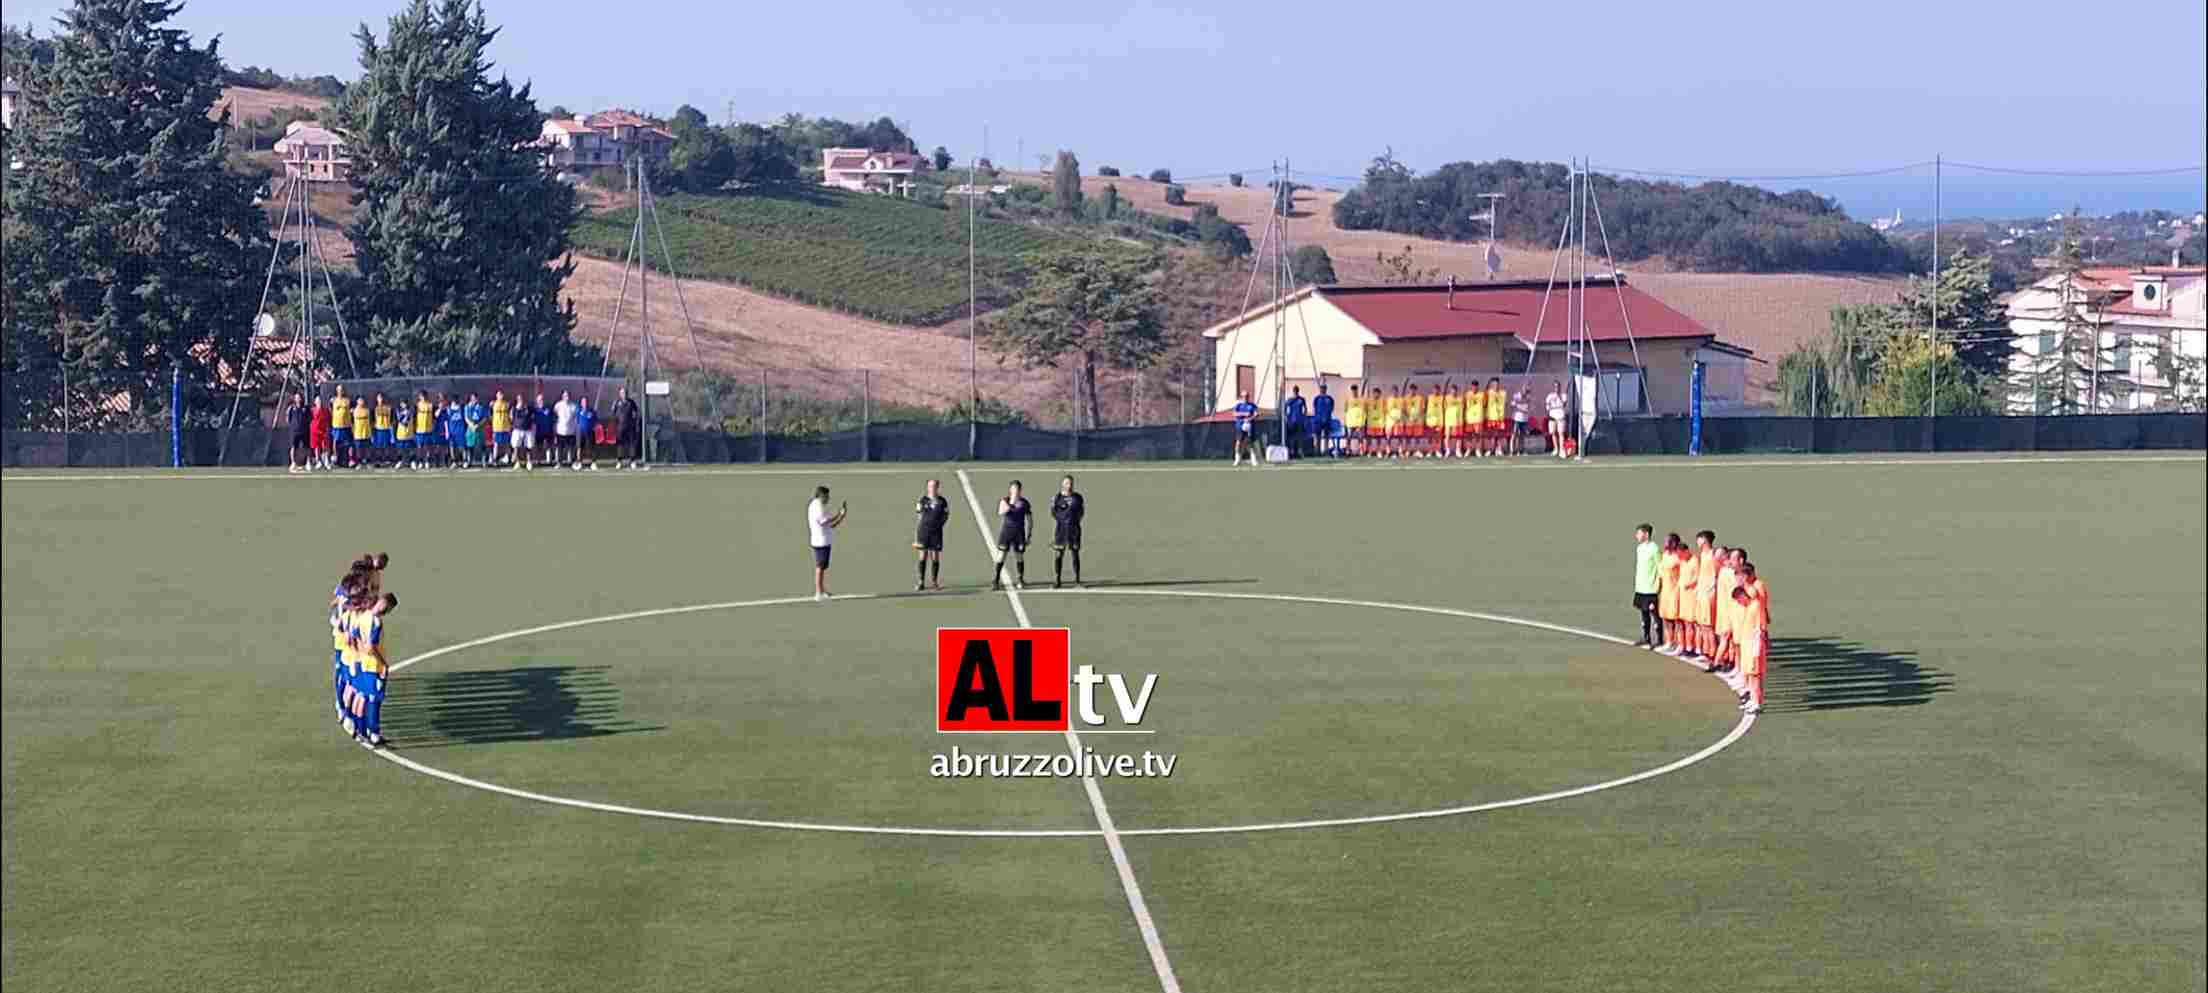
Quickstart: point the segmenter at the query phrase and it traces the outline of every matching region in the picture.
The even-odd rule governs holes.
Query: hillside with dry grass
[[[1722,340],[1753,349],[1770,360],[1826,329],[1832,307],[1895,301],[1905,277],[1831,274],[1746,274],[1670,272],[1659,259],[1627,268],[1627,280],[1714,330]],[[1342,194],[1331,190],[1298,190],[1294,208],[1284,227],[1290,246],[1317,245],[1327,250],[1342,283],[1374,282],[1382,276],[1377,256],[1398,254],[1408,247],[1416,264],[1465,281],[1485,279],[1484,244],[1441,241],[1385,232],[1344,230],[1334,226],[1332,207]],[[1261,237],[1272,202],[1272,191],[1261,186],[1186,185],[1184,206],[1165,203],[1166,185],[1131,176],[1083,178],[1084,195],[1100,195],[1105,186],[1116,184],[1120,195],[1141,211],[1191,218],[1197,204],[1214,203],[1224,219],[1245,225],[1254,243]],[[1497,247],[1502,260],[1500,279],[1548,279],[1556,254],[1553,249],[1504,244]],[[1014,177],[1025,182],[1047,183],[1047,176],[1031,173]]]

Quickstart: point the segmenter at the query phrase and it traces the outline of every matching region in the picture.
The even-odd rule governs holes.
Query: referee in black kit
[[[928,479],[924,494],[916,505],[916,534],[913,545],[917,553],[917,576],[914,591],[918,592],[931,587],[940,591],[940,566],[946,525],[949,515],[949,503],[940,491],[940,480]]]
[[[1062,477],[1059,491],[1053,498],[1051,510],[1055,523],[1053,546],[1055,554],[1053,589],[1062,588],[1066,555],[1071,552],[1073,565],[1074,583],[1077,587],[1083,586],[1081,557],[1082,523],[1085,516],[1085,499],[1074,487],[1073,476]]]
[[[1003,572],[1006,558],[1011,558],[1015,568],[1013,588],[1024,589],[1024,554],[1030,541],[1032,529],[1032,505],[1023,495],[1021,481],[1015,480],[1010,483],[1006,497],[1000,498],[998,509],[1001,522],[997,543],[999,555],[993,574],[991,588],[994,592],[1003,590]]]

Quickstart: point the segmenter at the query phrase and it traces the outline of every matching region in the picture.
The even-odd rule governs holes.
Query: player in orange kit
[[[1705,669],[1714,668],[1716,652],[1716,602],[1718,598],[1717,580],[1718,560],[1715,531],[1703,530],[1696,533],[1692,550],[1696,580],[1695,593],[1691,608],[1687,608],[1696,627],[1693,647]]]
[[[1754,565],[1744,562],[1738,569],[1742,583],[1731,596],[1735,604],[1736,640],[1739,644],[1740,672],[1746,686],[1741,693],[1741,710],[1751,715],[1761,713],[1764,701],[1764,678],[1768,660],[1769,620],[1769,595],[1767,587],[1757,576]]]
[[[1691,664],[1701,665],[1701,589],[1700,557],[1697,549],[1683,543],[1679,551],[1679,610],[1681,625],[1680,657]]]
[[[1680,569],[1685,546],[1677,533],[1669,533],[1665,539],[1660,567],[1659,615],[1663,629],[1663,644],[1657,649],[1661,654],[1677,657],[1683,652],[1680,613]]]

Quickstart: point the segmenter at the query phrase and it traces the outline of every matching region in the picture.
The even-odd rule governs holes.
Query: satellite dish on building
[[[255,322],[255,332],[257,336],[262,337],[272,336],[275,332],[277,326],[277,322],[273,315],[264,312],[258,316]]]

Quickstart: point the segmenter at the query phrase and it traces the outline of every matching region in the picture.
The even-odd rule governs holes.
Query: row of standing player
[[[999,524],[991,590],[1003,590],[1005,565],[1013,567],[1012,587],[1025,588],[1025,555],[1033,534],[1033,509],[1019,480],[1013,480],[997,503]],[[916,530],[912,545],[916,555],[915,592],[942,589],[939,572],[951,507],[938,479],[929,479],[915,508]],[[1053,588],[1063,588],[1069,554],[1074,585],[1083,586],[1082,550],[1086,503],[1070,475],[1063,477],[1049,509],[1056,524],[1052,544],[1055,554]],[[826,584],[833,550],[834,531],[848,519],[848,503],[830,508],[830,487],[817,486],[805,513],[814,565],[815,600],[824,601],[831,598]]]
[[[356,559],[331,593],[329,622],[334,636],[333,691],[339,726],[351,737],[374,748],[388,744],[381,733],[381,715],[390,671],[384,647],[383,622],[398,607],[398,596],[381,590],[381,579],[389,560],[388,554],[375,553]]]
[[[1746,713],[1760,713],[1764,703],[1764,678],[1768,661],[1770,610],[1770,591],[1743,548],[1719,545],[1714,531],[1698,531],[1691,546],[1676,533],[1669,533],[1659,547],[1651,524],[1637,526],[1634,604],[1643,628],[1636,646],[1674,657],[1726,679]]]
[[[422,469],[507,465],[515,469],[564,464],[572,469],[597,468],[597,447],[609,443],[617,450],[617,468],[644,467],[641,449],[641,420],[637,406],[623,387],[611,412],[612,432],[600,431],[605,421],[585,396],[578,401],[565,391],[555,403],[539,393],[534,406],[519,395],[509,402],[501,389],[487,405],[474,393],[463,406],[456,396],[432,397],[427,391],[419,392],[411,410],[391,404],[385,396],[347,398],[341,385],[327,403],[318,399],[310,406],[296,393],[290,415],[290,472],[376,466]]]
[[[1336,455],[1406,458],[1477,458],[1525,454],[1525,438],[1534,431],[1528,390],[1509,392],[1497,377],[1484,388],[1475,383],[1459,393],[1444,386],[1405,386],[1398,394],[1377,386],[1367,391],[1353,384],[1339,420],[1335,420],[1335,400],[1324,382],[1307,405],[1299,387],[1294,387],[1283,408],[1287,436],[1296,450]],[[1542,425],[1552,454],[1562,459],[1572,453],[1566,427],[1569,402],[1560,382],[1554,382],[1542,408],[1546,416]],[[1258,408],[1244,392],[1233,409],[1237,429],[1234,464],[1240,465],[1247,450],[1252,466],[1259,461],[1260,444],[1254,433]]]

